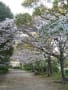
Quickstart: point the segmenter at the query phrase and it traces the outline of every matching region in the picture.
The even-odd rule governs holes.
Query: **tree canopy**
[[[30,39],[28,38],[25,40],[21,40],[26,43],[27,43],[40,50],[44,53],[45,59],[47,56],[48,60],[48,72],[50,76],[51,62],[51,56],[56,57],[58,60],[60,65],[61,71],[61,75],[63,80],[67,80],[66,79],[64,72],[64,61],[68,54],[67,50],[66,50],[68,47],[68,15],[67,2],[68,0],[67,0],[66,1],[66,5],[64,1],[66,0],[64,0],[54,0],[53,3],[53,7],[50,9],[46,8],[46,10],[44,7],[42,8],[38,6],[35,8],[34,9],[33,15],[32,18],[32,25],[33,27],[27,25],[28,27],[23,28],[25,24],[26,27],[26,21],[23,26],[23,22],[22,24],[22,29],[25,29],[22,31],[26,31],[26,35],[27,33],[31,38]],[[31,36],[27,30],[30,29],[34,30],[34,28],[35,26],[36,31],[37,30],[36,34],[37,32],[37,37],[32,36],[32,38]],[[29,6],[33,4],[38,1],[40,0],[34,1],[36,0],[33,0],[29,5]],[[26,0],[27,2],[28,5],[28,1],[32,1],[30,0]],[[58,51],[55,51],[55,49],[56,47]],[[60,4],[58,7],[59,2]],[[66,53],[66,57],[65,55]]]
[[[29,25],[30,24],[32,20],[31,16],[27,13],[23,14],[20,14],[16,15],[16,24],[19,25],[28,24]]]
[[[26,7],[35,5],[39,2],[42,0],[40,0],[23,0],[25,1],[21,4]],[[53,6],[57,6],[59,2],[60,3],[63,5],[64,4],[68,5],[68,0],[52,0],[53,2]],[[48,0],[46,0],[45,1],[46,4],[46,2]],[[44,0],[43,0],[41,1],[44,1]],[[66,3],[65,4],[65,2],[66,2]]]
[[[25,7],[32,6],[38,2],[40,0],[23,0],[25,1],[21,4],[24,5]]]
[[[4,4],[5,3],[0,2],[0,21],[5,20],[5,18],[13,18],[13,15],[9,7]]]

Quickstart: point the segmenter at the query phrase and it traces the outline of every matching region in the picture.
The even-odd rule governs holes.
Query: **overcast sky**
[[[23,9],[25,8],[21,6],[21,5],[23,1],[24,0],[0,0],[0,1],[4,2],[7,6],[9,6],[11,10],[13,13],[14,14],[27,12],[29,11],[27,9]],[[30,14],[32,10],[30,8]]]
[[[32,9],[28,9],[30,10],[24,8],[24,7],[21,6],[21,5],[23,1],[24,0],[0,0],[0,1],[4,2],[7,6],[9,6],[11,10],[13,13],[13,14],[17,15],[15,14],[22,13],[29,12],[31,15]],[[52,0],[47,0],[50,1]],[[43,0],[41,0],[41,1],[42,1]],[[49,6],[50,6],[50,5],[49,4]]]

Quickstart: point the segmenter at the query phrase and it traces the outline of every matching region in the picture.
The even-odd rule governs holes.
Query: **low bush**
[[[38,61],[36,61],[32,63],[24,64],[23,66],[25,70],[28,70],[34,72],[36,75],[39,74],[47,73],[48,71],[48,65],[46,61],[40,60]],[[53,63],[52,64],[52,72],[54,73],[58,73],[59,71],[58,66],[57,68],[57,64]]]
[[[0,65],[0,74],[3,74],[8,72],[9,70],[8,69],[8,65]]]
[[[65,75],[68,79],[68,69],[65,69]]]
[[[47,71],[47,67],[45,63],[45,61],[36,61],[34,64],[34,71],[37,75],[37,73],[42,73]]]
[[[52,64],[52,72],[54,73],[58,73],[59,71],[59,69],[57,65]]]
[[[25,64],[23,66],[25,70],[28,70],[34,72],[36,74],[42,73],[47,71],[46,66],[44,62],[45,61],[34,61],[36,62]]]
[[[25,70],[32,71],[33,70],[33,66],[32,63],[26,63],[28,64],[24,64],[23,66]]]

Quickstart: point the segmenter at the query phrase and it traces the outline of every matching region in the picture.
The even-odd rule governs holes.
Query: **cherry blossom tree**
[[[0,23],[0,68],[4,66],[6,66],[5,69],[7,68],[8,71],[8,67],[10,60],[11,55],[12,57],[13,51],[13,40],[15,29],[14,30],[14,25],[12,23],[8,23],[5,21],[1,22]],[[11,20],[11,19],[10,18],[10,20]],[[12,25],[11,26],[11,24],[12,24]]]

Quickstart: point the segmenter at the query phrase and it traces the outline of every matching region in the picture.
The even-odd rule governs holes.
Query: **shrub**
[[[32,71],[33,67],[32,63],[26,63],[28,64],[24,64],[23,66],[25,70]]]
[[[3,74],[8,72],[9,70],[8,69],[8,65],[0,65],[0,74]]]
[[[59,72],[58,63],[56,60],[52,60],[52,65],[51,63],[52,67],[52,72],[54,73],[58,73]]]
[[[68,75],[68,69],[65,69],[65,75]]]
[[[34,72],[36,74],[38,74],[43,73],[47,71],[46,66],[44,62],[45,61],[34,61],[36,62],[25,64],[23,66],[25,70],[28,70]]]
[[[58,67],[56,67],[58,66],[53,64],[52,67],[52,72],[54,73],[58,73],[59,71]]]
[[[47,61],[39,60],[37,61],[36,61],[32,63],[24,64],[24,69],[27,70],[31,71],[35,73],[35,75],[40,74],[47,73],[48,71],[48,66]],[[52,72],[54,73],[58,73],[59,71],[57,64],[53,62],[52,65]]]
[[[34,66],[35,72],[42,72],[40,73],[44,72],[48,71],[46,69],[46,63],[45,65],[44,61],[36,61]]]

